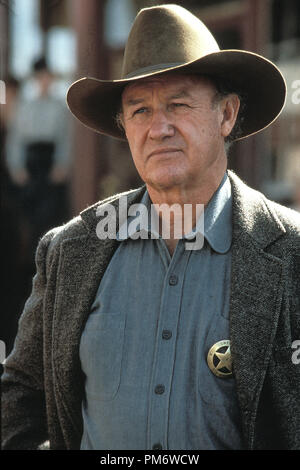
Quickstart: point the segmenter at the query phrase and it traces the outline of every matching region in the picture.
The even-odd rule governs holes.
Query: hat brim
[[[152,69],[128,78],[117,80],[102,80],[91,77],[82,78],[71,85],[67,93],[67,103],[72,114],[85,125],[94,131],[120,139],[126,140],[125,134],[119,127],[116,120],[116,115],[120,109],[121,98],[124,87],[130,83],[153,75],[164,74],[173,71],[219,77],[230,81],[238,91],[244,92],[247,98],[244,118],[241,124],[241,133],[237,141],[267,128],[280,114],[284,106],[286,98],[286,85],[285,80],[279,69],[269,60],[257,54],[246,51],[236,50],[221,50],[221,51],[209,54],[194,61],[176,66],[168,67],[159,66],[156,70]]]

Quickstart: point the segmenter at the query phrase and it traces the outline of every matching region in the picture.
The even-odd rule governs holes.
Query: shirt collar
[[[209,202],[204,212],[204,224],[203,221],[203,213],[198,220],[195,229],[188,234],[184,236],[185,239],[190,240],[195,237],[196,233],[201,233],[210,245],[213,250],[219,253],[225,253],[230,249],[232,238],[232,202],[231,185],[226,172],[218,188]],[[150,214],[151,212],[151,200],[147,190],[146,190],[139,204],[135,204],[135,215],[129,215],[125,222],[121,226],[117,234],[117,240],[121,241],[130,238],[149,238],[149,233],[154,238],[160,238],[157,228],[151,224]],[[149,214],[148,219],[145,215],[143,218],[142,228],[138,223],[130,223],[143,212]]]
[[[231,248],[232,234],[232,198],[230,181],[226,172],[217,190],[209,202],[204,212],[204,235],[213,250],[219,253],[225,253]]]

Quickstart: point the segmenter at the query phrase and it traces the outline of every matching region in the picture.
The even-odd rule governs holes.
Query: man
[[[14,111],[14,119],[10,120],[8,131],[6,150],[6,163],[12,179],[17,185],[23,186],[30,178],[39,176],[49,172],[51,179],[54,183],[66,182],[69,165],[70,144],[66,138],[69,134],[69,119],[62,103],[53,93],[51,89],[55,78],[50,70],[44,57],[40,57],[32,63],[32,76],[35,87],[35,94],[31,98],[21,99],[16,104]],[[36,157],[32,149],[35,144],[41,155]],[[57,119],[58,114],[62,119]]]
[[[51,449],[300,449],[300,416],[299,401],[300,367],[292,360],[294,341],[300,338],[299,303],[300,233],[299,215],[268,200],[260,193],[249,188],[227,169],[225,139],[246,137],[269,125],[281,111],[285,97],[285,83],[278,69],[264,58],[244,51],[220,51],[212,35],[200,21],[183,8],[173,5],[164,5],[142,10],[135,20],[126,46],[122,79],[110,83],[87,77],[73,84],[68,93],[68,103],[71,110],[83,123],[100,132],[121,138],[127,138],[135,165],[145,183],[144,187],[96,204],[66,225],[52,230],[41,241],[36,254],[37,271],[32,292],[22,316],[14,350],[6,362],[3,380],[4,406],[4,448],[36,448],[49,438]],[[170,236],[163,238],[169,207],[176,205],[169,222]],[[243,115],[238,95],[245,98]],[[187,219],[184,210],[187,205],[192,208]],[[147,226],[150,211],[154,215]],[[128,206],[124,217],[124,201]]]
[[[69,136],[70,120],[67,109],[58,97],[54,96],[52,88],[56,77],[49,69],[45,57],[40,57],[32,63],[32,82],[35,92],[33,97],[21,97],[15,105],[13,119],[11,119],[8,128],[6,151],[6,165],[18,196],[17,203],[23,216],[27,237],[23,236],[22,243],[24,245],[23,274],[26,286],[26,296],[31,283],[31,278],[35,271],[34,258],[37,243],[40,237],[51,228],[62,223],[68,217],[67,176],[70,165],[70,147]]]

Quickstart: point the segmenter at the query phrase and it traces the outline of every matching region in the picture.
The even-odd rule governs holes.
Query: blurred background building
[[[4,187],[5,213],[11,220],[6,234],[11,251],[4,249],[8,266],[4,265],[11,275],[7,280],[7,314],[9,318],[18,317],[30,289],[30,282],[25,280],[26,224],[22,219],[22,207],[15,196],[16,186],[11,182],[6,162],[11,157],[4,154],[8,122],[13,119],[14,104],[19,99],[30,100],[36,92],[36,85],[32,71],[32,62],[44,55],[55,79],[52,84],[51,93],[66,109],[65,95],[69,85],[76,79],[85,76],[91,76],[107,79],[119,78],[125,42],[134,18],[139,9],[163,3],[177,3],[189,9],[209,27],[217,39],[221,49],[244,49],[264,55],[278,65],[286,78],[288,94],[285,109],[277,121],[270,127],[257,135],[236,143],[230,150],[229,165],[241,178],[253,187],[263,191],[270,198],[291,207],[300,208],[300,0],[186,0],[182,1],[122,0],[0,0],[0,78],[1,126],[1,165],[5,182]],[[98,200],[117,192],[136,187],[141,183],[135,169],[126,143],[94,133],[83,126],[70,114],[68,118],[71,126],[69,157],[70,164],[65,182],[68,194],[68,210],[65,214],[66,219]],[[13,279],[14,283],[15,302],[11,302],[11,289],[10,284]],[[21,223],[16,222],[17,215]]]

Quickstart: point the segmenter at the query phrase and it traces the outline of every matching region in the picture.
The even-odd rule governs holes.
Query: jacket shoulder
[[[266,198],[267,205],[274,211],[287,232],[287,234],[293,234],[296,238],[298,237],[300,243],[300,213],[292,209],[288,208]]]
[[[131,190],[113,195],[94,204],[89,206],[77,215],[61,226],[55,227],[46,233],[41,239],[40,243],[49,246],[49,248],[53,249],[67,240],[72,240],[70,239],[85,237],[91,234],[91,232],[95,235],[95,228],[97,220],[97,210],[106,204],[115,204],[117,205],[120,198],[126,196],[128,197],[129,202],[133,202],[143,191],[144,187],[142,187],[137,189]]]
[[[227,174],[230,178],[233,190],[234,200],[234,206],[237,213],[242,214],[242,225],[244,229],[253,234],[255,232],[255,237],[261,240],[262,238],[267,244],[279,235],[283,235],[289,239],[293,239],[298,244],[300,240],[300,213],[269,199],[261,192],[250,187],[238,177],[235,173],[230,170]],[[271,238],[268,234],[272,231],[273,234]]]

